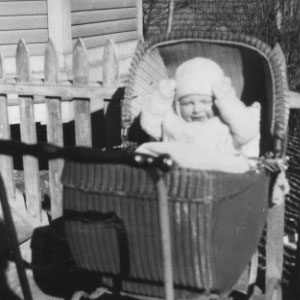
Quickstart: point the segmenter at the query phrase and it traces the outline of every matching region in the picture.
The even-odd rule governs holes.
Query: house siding
[[[103,46],[108,39],[112,39],[115,43],[135,40],[138,38],[137,25],[137,17],[136,0],[112,0],[108,1],[104,0],[72,0],[71,4],[72,38],[74,43],[78,38],[82,38],[85,44],[88,49]]]
[[[0,1],[0,52],[6,57],[10,57],[15,56],[16,48],[19,39],[24,39],[26,42],[30,52],[33,55],[39,55],[44,52],[45,44],[48,39],[47,7],[47,0],[36,1],[27,1],[15,0],[13,1]]]

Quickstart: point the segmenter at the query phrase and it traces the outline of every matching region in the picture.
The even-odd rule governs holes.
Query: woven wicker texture
[[[274,145],[279,143],[273,140],[279,140],[280,147],[275,152],[284,152],[284,141],[286,136],[289,111],[287,96],[287,85],[285,69],[280,56],[277,52],[272,50],[268,45],[257,39],[243,35],[238,35],[227,33],[196,33],[178,33],[172,34],[168,37],[160,36],[144,44],[139,43],[130,71],[129,81],[125,93],[122,110],[123,130],[123,139],[127,141],[131,125],[140,111],[142,101],[148,99],[156,86],[157,82],[162,78],[159,71],[163,66],[159,68],[150,68],[149,66],[163,63],[167,71],[168,77],[172,77],[178,65],[187,59],[198,56],[208,57],[218,62],[232,80],[237,93],[247,105],[258,100],[262,106],[262,120],[261,124],[262,138],[262,153],[269,151],[274,151]]]
[[[122,282],[122,290],[152,296],[162,296],[163,270],[157,195],[152,172],[121,165],[105,165],[77,164],[66,162],[63,179],[64,189],[64,212],[66,220],[65,226],[68,240],[77,265],[85,269],[116,277]],[[211,290],[218,293],[230,290],[245,268],[255,249],[262,231],[268,204],[268,178],[263,171],[259,173],[251,172],[241,175],[226,174],[219,172],[209,172],[181,169],[177,169],[165,175],[165,180],[169,195],[172,245],[174,270],[174,281],[178,291],[196,291]]]
[[[136,71],[136,77],[127,88],[126,94],[130,94],[130,98],[134,98],[134,101],[126,103],[127,104],[124,108],[124,115],[130,115],[130,120],[123,119],[123,122],[129,121],[134,118],[138,116],[141,110],[141,105],[152,95],[153,89],[157,88],[159,81],[168,77],[167,70],[161,57],[157,49],[154,48],[148,52],[148,55],[141,57],[138,61],[138,55],[133,59],[132,68],[135,64],[139,64],[139,67]],[[143,44],[141,41],[138,46],[138,49],[143,48]],[[155,76],[152,75],[155,74]]]

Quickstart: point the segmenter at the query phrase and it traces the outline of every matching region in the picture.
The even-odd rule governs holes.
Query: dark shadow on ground
[[[8,265],[8,262],[10,258],[10,254],[9,241],[6,229],[3,221],[1,219],[0,221],[0,299],[7,300],[21,300],[10,288],[8,285],[6,277],[6,273]]]
[[[69,299],[73,293],[79,290],[84,290],[90,293],[100,285],[100,281],[98,277],[93,274],[79,270],[75,265],[63,233],[63,224],[61,219],[54,220],[50,226],[46,226],[35,229],[32,238],[31,246],[32,250],[32,268],[35,281],[37,285],[45,294],[56,297],[60,297],[65,299]]]

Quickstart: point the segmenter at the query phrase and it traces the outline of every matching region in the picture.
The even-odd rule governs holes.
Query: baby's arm
[[[234,89],[231,84],[231,80],[226,77],[223,81],[219,83],[214,86],[215,104],[220,114],[221,119],[229,126],[234,139],[237,143],[240,146],[244,145],[258,136],[260,131],[260,105],[257,101],[248,107],[237,97]]]
[[[159,84],[158,89],[154,92],[152,96],[144,105],[142,109],[141,116],[141,126],[145,132],[156,139],[160,139],[162,136],[162,123],[165,117],[172,109],[172,105],[174,100],[176,83],[175,80],[162,80]]]

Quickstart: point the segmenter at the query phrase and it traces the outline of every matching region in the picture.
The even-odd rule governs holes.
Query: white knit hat
[[[192,94],[202,94],[212,96],[213,94],[213,85],[223,79],[225,75],[221,67],[217,63],[210,59],[201,57],[197,57],[186,61],[180,65],[177,69],[175,74],[176,86],[176,98],[177,100],[184,96]]]

